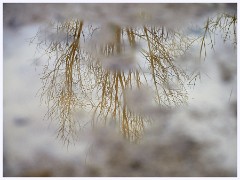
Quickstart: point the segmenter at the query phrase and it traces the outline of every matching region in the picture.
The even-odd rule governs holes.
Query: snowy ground
[[[43,103],[40,107],[40,99],[36,95],[41,85],[40,77],[42,61],[37,64],[33,62],[38,56],[35,45],[29,45],[29,39],[35,35],[40,24],[47,19],[40,11],[29,12],[37,15],[35,19],[27,18],[20,16],[13,20],[9,17],[4,20],[3,39],[3,122],[3,138],[4,176],[236,176],[237,172],[237,119],[236,115],[237,107],[237,63],[236,52],[229,43],[224,44],[221,38],[217,39],[215,52],[209,50],[207,58],[201,65],[201,80],[198,80],[194,88],[189,89],[189,105],[171,112],[166,112],[166,119],[161,118],[158,112],[151,114],[155,120],[154,128],[148,129],[142,143],[138,145],[134,145],[127,142],[120,137],[108,127],[94,131],[80,133],[80,140],[74,145],[70,145],[67,149],[56,136],[56,122],[42,121],[47,108]],[[110,21],[115,20],[120,17],[124,19],[129,17],[120,16],[117,11]],[[67,16],[64,10],[58,17]],[[200,14],[203,13],[202,8],[196,8]],[[18,13],[22,12],[20,7],[16,7]],[[228,75],[230,77],[227,81],[223,78]],[[179,10],[179,14],[183,15],[183,10]],[[8,11],[15,8],[7,7]],[[49,8],[45,12],[50,13]],[[10,14],[4,14],[5,18]],[[72,7],[67,5],[66,9]],[[106,15],[109,11],[104,11]]]

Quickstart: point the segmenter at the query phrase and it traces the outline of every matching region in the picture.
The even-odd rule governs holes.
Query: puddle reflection
[[[66,142],[69,143],[76,140],[78,132],[82,127],[81,120],[75,118],[73,114],[80,110],[84,110],[89,114],[92,128],[101,125],[107,125],[113,122],[121,134],[127,139],[132,142],[139,142],[143,136],[144,128],[151,124],[151,116],[143,116],[131,109],[128,104],[128,96],[127,91],[131,90],[149,88],[153,95],[155,104],[159,106],[169,108],[179,106],[187,103],[188,99],[188,92],[186,86],[188,84],[198,77],[199,72],[190,73],[185,70],[175,62],[177,58],[185,54],[195,42],[200,44],[200,54],[207,55],[207,38],[210,39],[211,46],[214,48],[213,36],[217,30],[222,31],[224,41],[231,39],[236,45],[236,16],[231,16],[226,14],[222,14],[213,18],[209,18],[204,28],[203,34],[197,36],[185,35],[181,30],[176,31],[168,29],[165,27],[145,25],[137,27],[121,27],[116,24],[108,24],[102,25],[92,24],[79,20],[72,20],[62,23],[50,23],[48,27],[43,29],[38,32],[37,36],[39,40],[39,47],[44,49],[48,58],[48,62],[44,66],[42,80],[43,85],[41,97],[48,105],[47,118],[59,121],[58,136]],[[136,101],[136,107],[140,106]]]

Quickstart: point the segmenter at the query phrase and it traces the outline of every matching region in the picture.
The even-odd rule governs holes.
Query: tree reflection
[[[219,33],[221,33],[222,39],[223,37],[224,42],[229,41],[231,41],[235,48],[237,44],[237,35],[236,31],[237,23],[237,19],[236,14],[233,14],[221,13],[211,18],[208,18],[204,27],[204,34],[200,37],[201,45],[200,51],[200,55],[204,54],[204,56],[205,58],[207,54],[206,47],[206,39],[209,38],[210,40],[210,44],[212,49],[214,50],[215,40],[215,36]]]
[[[43,84],[41,97],[47,101],[48,109],[47,118],[59,120],[58,136],[67,143],[74,142],[77,138],[78,131],[84,126],[80,121],[75,118],[73,114],[79,109],[83,109],[91,114],[91,123],[93,127],[101,124],[106,126],[109,122],[114,121],[119,130],[124,137],[132,142],[139,142],[143,134],[145,126],[152,122],[150,117],[144,117],[133,111],[127,106],[126,97],[126,90],[130,89],[141,88],[146,85],[153,90],[156,104],[167,107],[177,106],[187,103],[188,95],[184,85],[186,82],[191,80],[187,73],[175,64],[175,59],[185,53],[198,38],[192,38],[189,36],[185,36],[179,31],[170,30],[164,27],[145,25],[137,27],[121,27],[115,24],[99,25],[93,25],[85,23],[80,20],[70,20],[63,23],[53,23],[47,28],[37,35],[40,40],[39,46],[43,46],[49,58],[48,63],[44,67],[42,79]],[[220,24],[220,18],[226,18],[229,16],[222,16],[217,19],[219,22],[213,23],[213,20],[208,19],[205,32],[201,38],[201,52],[205,45],[206,34],[209,33]],[[140,52],[143,58],[136,58],[136,52]],[[233,19],[233,26],[235,27],[235,19]],[[225,24],[222,28],[228,28]],[[233,33],[236,34],[235,28]]]

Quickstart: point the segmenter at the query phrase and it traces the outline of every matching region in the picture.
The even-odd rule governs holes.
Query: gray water
[[[236,110],[237,95],[236,46],[236,6],[228,4],[119,4],[62,4],[4,4],[4,32],[3,77],[4,149],[4,176],[148,176],[236,176]]]

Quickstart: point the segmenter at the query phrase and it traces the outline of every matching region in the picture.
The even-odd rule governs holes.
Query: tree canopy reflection
[[[229,28],[233,26],[233,32],[236,36],[236,16],[223,15],[213,19],[208,19],[205,29],[204,34],[199,37],[192,37],[184,35],[181,31],[175,31],[159,26],[142,25],[138,27],[122,27],[116,24],[95,25],[79,20],[69,20],[63,23],[50,23],[49,26],[36,36],[40,38],[39,46],[43,46],[49,58],[48,63],[44,66],[42,80],[43,84],[41,97],[45,99],[48,106],[47,118],[52,119],[57,119],[59,123],[58,135],[64,142],[69,143],[76,140],[78,132],[83,126],[80,121],[72,115],[81,108],[91,114],[91,125],[94,127],[100,125],[105,125],[112,121],[114,121],[119,130],[124,137],[132,142],[139,142],[143,134],[145,126],[151,123],[151,117],[140,115],[129,108],[126,101],[126,90],[140,88],[148,86],[154,93],[154,102],[160,106],[169,108],[187,103],[188,95],[185,84],[192,80],[196,75],[189,76],[181,67],[176,65],[175,59],[181,56],[197,41],[201,44],[200,55],[206,46],[206,37],[208,34],[213,45],[212,35],[218,27],[225,32],[224,40],[226,40],[230,31]],[[226,22],[227,17],[233,20]],[[142,59],[136,56],[141,55]]]

